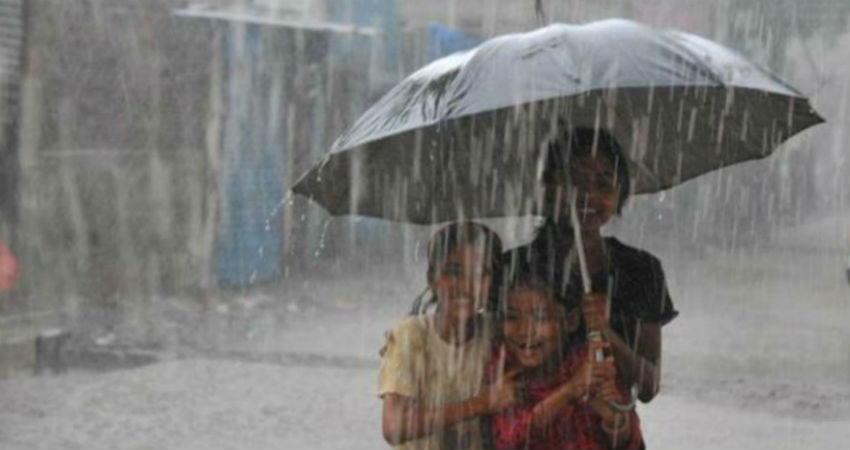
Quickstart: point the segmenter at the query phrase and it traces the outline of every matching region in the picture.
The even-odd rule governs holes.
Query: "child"
[[[416,314],[398,323],[388,335],[382,358],[379,381],[379,395],[383,401],[382,424],[383,434],[388,443],[400,449],[481,449],[480,416],[497,412],[515,402],[515,390],[508,373],[489,386],[483,386],[483,370],[491,348],[491,325],[484,311],[498,270],[501,247],[499,236],[485,226],[474,223],[458,223],[447,226],[436,233],[429,242],[427,281],[437,307],[433,314]]]
[[[596,363],[591,356],[609,344],[601,342],[586,343],[578,332],[581,318],[577,302],[558,297],[547,282],[530,271],[523,271],[516,276],[509,285],[503,316],[501,342],[496,345],[487,368],[488,375],[500,368],[507,370],[522,369],[516,380],[523,383],[523,403],[507,409],[491,418],[490,433],[493,448],[500,449],[642,449],[642,439],[636,414],[615,411],[604,400],[622,401],[627,390],[615,383],[616,371],[611,357]]]
[[[543,174],[544,195],[539,213],[546,219],[533,241],[506,254],[503,266],[513,268],[533,258],[543,265],[537,272],[546,276],[558,297],[583,296],[583,284],[575,251],[570,200],[575,195],[580,233],[593,293],[587,295],[581,305],[588,329],[599,331],[611,345],[610,349],[615,359],[618,375],[627,386],[637,385],[639,400],[650,402],[658,392],[660,384],[662,353],[662,328],[678,315],[667,288],[661,262],[652,254],[621,242],[615,238],[602,236],[600,228],[621,211],[629,197],[631,186],[628,161],[622,148],[613,135],[603,129],[573,128],[568,130],[548,149]]]

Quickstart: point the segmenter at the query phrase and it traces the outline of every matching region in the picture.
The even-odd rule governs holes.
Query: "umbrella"
[[[294,185],[293,191],[313,199],[334,215],[355,214],[423,224],[478,217],[520,216],[532,214],[542,191],[540,179],[546,146],[566,126],[606,127],[618,139],[628,156],[634,194],[659,191],[724,166],[770,155],[784,140],[822,120],[802,94],[770,72],[755,65],[733,51],[701,37],[672,30],[661,30],[624,20],[608,20],[581,25],[554,24],[531,32],[495,37],[476,48],[439,59],[410,75],[384,96],[335,142],[329,154]]]
[[[540,180],[549,143],[563,133],[564,127],[605,127],[625,149],[634,194],[647,193],[666,189],[703,174],[739,162],[766,157],[790,136],[823,121],[801,93],[768,71],[756,66],[735,52],[706,39],[679,31],[655,29],[625,20],[608,20],[578,26],[555,24],[531,32],[493,38],[474,49],[437,60],[409,76],[369,109],[334,145],[329,155],[297,182],[292,191],[313,198],[334,215],[356,214],[417,223],[433,223],[471,218],[532,215],[543,191]],[[585,293],[591,286],[577,220],[576,201],[571,201],[571,214]],[[620,411],[634,408],[634,386],[632,400],[625,404],[609,403]],[[600,332],[589,329],[589,340],[602,340]]]

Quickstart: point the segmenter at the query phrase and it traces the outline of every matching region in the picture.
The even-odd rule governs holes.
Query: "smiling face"
[[[597,155],[583,154],[576,157],[571,164],[571,180],[577,191],[577,211],[582,230],[595,230],[601,228],[617,212],[618,193],[615,167],[613,162],[608,155],[597,153]]]
[[[492,274],[492,269],[482,246],[469,244],[461,244],[450,249],[430,274],[429,282],[438,299],[438,308],[451,320],[462,322],[472,317],[476,311],[483,307],[489,294]]]
[[[570,202],[575,195],[581,229],[588,231],[597,230],[619,211],[628,198],[630,183],[628,167],[617,142],[611,134],[604,130],[577,128],[569,131],[562,140],[553,143],[547,151],[543,180],[545,191],[540,213],[556,223],[571,225]]]
[[[598,229],[608,221],[617,212],[618,192],[614,165],[608,156],[599,154],[592,156],[588,154],[580,154],[574,157],[570,165],[570,176],[565,175],[565,170],[555,171],[550,175],[553,182],[546,185],[545,198],[545,208],[560,222],[570,223],[570,216],[571,186],[576,187],[577,211],[582,229]]]
[[[527,369],[536,369],[559,357],[564,335],[575,326],[568,320],[563,307],[557,303],[552,295],[540,289],[526,286],[518,286],[508,291],[507,304],[502,330],[507,350]]]

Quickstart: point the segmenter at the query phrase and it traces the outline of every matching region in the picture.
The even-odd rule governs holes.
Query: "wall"
[[[208,196],[214,189],[216,168],[208,153],[207,123],[216,112],[208,107],[212,30],[204,27],[176,26],[170,10],[180,2],[163,0],[94,2],[83,0],[29,0],[29,24],[20,121],[20,202],[16,244],[21,270],[17,295],[0,306],[9,340],[27,340],[40,329],[96,318],[99,327],[90,333],[106,332],[125,314],[133,314],[153,297],[177,293],[198,294],[211,285],[211,232],[215,220]]]

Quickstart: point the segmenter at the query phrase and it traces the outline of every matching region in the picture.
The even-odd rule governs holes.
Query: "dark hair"
[[[630,194],[630,179],[626,159],[618,142],[610,132],[601,128],[594,128],[578,127],[568,129],[560,138],[550,144],[547,150],[545,167],[542,176],[543,184],[556,184],[563,182],[555,175],[560,171],[569,170],[570,159],[574,157],[595,155],[595,153],[605,155],[615,168],[618,197],[617,208],[617,215],[621,212]]]
[[[564,307],[565,313],[579,306],[581,299],[569,294],[568,291],[555,288],[558,284],[553,273],[542,258],[534,258],[522,261],[512,273],[506,277],[505,290],[505,297],[510,290],[521,288],[533,289],[545,293],[550,296],[560,305]]]
[[[436,269],[451,251],[461,245],[480,245],[483,251],[485,260],[488,264],[491,271],[491,286],[495,287],[500,285],[502,244],[499,235],[485,225],[474,222],[456,222],[445,226],[436,232],[429,241],[427,251],[428,264],[427,275],[429,284],[432,280]],[[431,289],[427,289],[415,299],[410,312],[411,315],[421,314],[426,312],[429,306],[436,303],[437,299],[435,293],[431,292],[431,297],[423,305],[422,300]],[[491,308],[497,295],[496,290],[491,287],[487,307]]]

